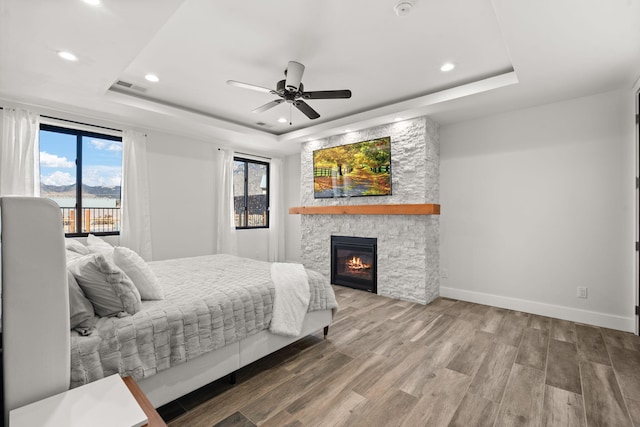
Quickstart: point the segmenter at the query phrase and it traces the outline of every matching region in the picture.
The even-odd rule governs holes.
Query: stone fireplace
[[[377,293],[377,238],[372,238],[341,236],[331,236],[331,283],[333,284],[345,286],[370,292]]]
[[[438,125],[427,116],[304,143],[301,152],[301,206],[326,206],[439,203],[439,146]],[[377,293],[389,297],[426,304],[439,296],[439,215],[303,215],[301,219],[302,261],[305,266],[323,273],[327,278],[331,278],[331,236],[364,236],[377,239]],[[313,150],[384,137],[391,136],[392,195],[327,199],[314,199],[313,184]]]

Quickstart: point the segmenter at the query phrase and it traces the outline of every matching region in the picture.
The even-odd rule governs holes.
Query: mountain
[[[110,187],[100,186],[94,186],[82,185],[83,197],[120,199],[121,193],[121,186],[114,186]],[[41,195],[46,196],[64,198],[64,197],[73,198],[76,196],[76,185],[57,186],[41,184]]]

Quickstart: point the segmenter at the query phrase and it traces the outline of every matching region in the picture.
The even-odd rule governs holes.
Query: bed
[[[288,267],[224,255],[198,257],[148,263],[166,292],[164,300],[142,301],[138,311],[131,315],[98,317],[92,333],[86,337],[70,329],[69,291],[67,258],[60,209],[54,202],[42,198],[6,197],[0,200],[0,215],[2,262],[2,325],[5,420],[10,410],[114,373],[133,376],[154,406],[158,407],[239,369],[309,334],[322,330],[326,334],[337,305],[331,287],[319,273],[307,271],[310,293],[309,307],[300,315],[295,335],[272,328],[281,317],[273,307],[278,287],[274,269]],[[197,287],[198,282],[216,282],[223,283],[214,289]],[[208,324],[217,325],[217,329],[207,332]]]

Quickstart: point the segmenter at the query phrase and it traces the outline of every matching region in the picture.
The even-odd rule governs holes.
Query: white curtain
[[[7,195],[40,196],[39,157],[39,115],[30,111],[19,109],[3,108],[2,139],[0,149],[0,196]]]
[[[120,237],[120,245],[127,247],[135,251],[144,259],[148,261],[152,259],[149,195],[149,187],[148,183],[146,135],[140,132],[125,130],[123,134],[123,159],[122,182],[122,200],[121,204],[122,214]]]
[[[215,248],[217,253],[223,253],[233,255],[237,255],[237,243],[234,217],[233,194],[233,179],[234,151],[226,149],[218,149],[214,156],[215,161],[214,166],[214,174],[216,194],[216,214],[215,223],[217,224]]]
[[[270,163],[270,172],[269,195],[270,199],[269,210],[269,250],[268,259],[272,262],[281,262],[285,260],[284,223],[284,196],[283,163],[282,159],[277,158],[273,158]]]

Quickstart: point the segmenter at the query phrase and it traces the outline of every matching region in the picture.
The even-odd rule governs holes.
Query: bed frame
[[[64,237],[60,209],[55,202],[42,198],[18,197],[2,197],[0,201],[2,296],[2,316],[4,415],[6,424],[10,410],[67,390],[70,382],[70,324],[67,276]],[[138,383],[153,405],[158,407],[235,371],[299,339],[284,337],[264,331],[141,380]],[[301,337],[324,329],[326,335],[332,316],[331,309],[307,313]]]

